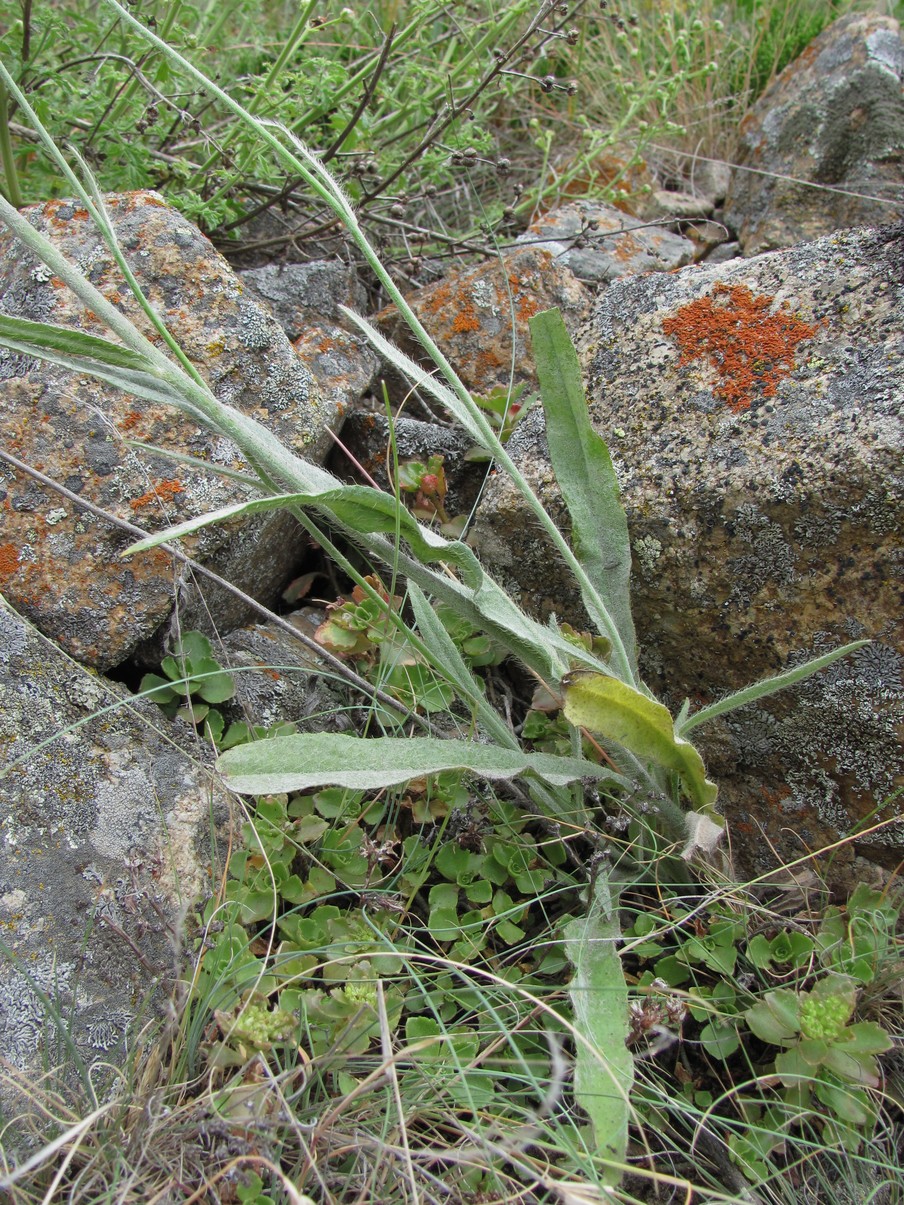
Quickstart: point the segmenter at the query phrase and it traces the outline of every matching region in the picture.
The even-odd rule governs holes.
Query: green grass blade
[[[144,453],[169,460],[175,463],[195,468],[205,472],[255,488],[260,488],[260,480],[249,474],[201,459],[202,458],[183,453],[140,439],[124,439],[125,446]]]
[[[634,1077],[633,1057],[625,1045],[628,1031],[628,991],[616,945],[621,937],[616,904],[606,877],[601,873],[592,885],[588,916],[571,921],[564,929],[566,954],[575,969],[569,988],[576,1032],[582,1040],[577,1043],[574,1082],[575,1098],[590,1119],[598,1152],[615,1165],[604,1172],[604,1183],[614,1186],[620,1182],[626,1155],[630,1112],[629,1097]]]
[[[88,309],[122,340],[125,345],[139,355],[146,356],[148,362],[160,369],[171,368],[169,361],[135,326],[129,317],[116,308],[56,246],[36,229],[0,195],[0,219],[25,246],[74,292]]]
[[[571,518],[573,551],[606,608],[618,635],[623,652],[636,678],[636,640],[631,610],[630,587],[631,557],[627,521],[608,447],[590,423],[578,358],[559,310],[548,310],[530,318],[532,344],[540,384],[551,464]],[[595,620],[596,599],[584,595],[585,606]],[[611,639],[608,623],[600,628]]]
[[[626,681],[636,682],[636,673],[625,651],[618,630],[568,543],[507,453],[485,416],[410,306],[364,234],[353,206],[339,185],[313,152],[278,122],[255,118],[225,91],[139,21],[117,0],[103,0],[104,5],[117,13],[124,25],[146,40],[219,101],[237,118],[255,132],[262,142],[270,147],[289,171],[297,173],[342,222],[414,334],[421,347],[434,363],[458,401],[456,410],[468,414],[467,427],[510,477],[562,558],[580,583],[583,596],[592,602],[592,617],[612,643],[612,671]],[[0,216],[6,213],[0,203]]]

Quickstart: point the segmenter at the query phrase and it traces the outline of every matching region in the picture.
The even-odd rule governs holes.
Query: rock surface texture
[[[216,646],[217,658],[223,666],[234,672],[235,696],[220,708],[227,719],[267,727],[285,722],[295,723],[298,731],[353,731],[366,720],[348,704],[348,692],[324,673],[324,663],[301,643],[272,623],[263,623],[237,629]],[[327,612],[312,609],[308,612],[298,611],[287,617],[289,622],[311,640]]]
[[[91,380],[8,353],[0,356],[0,430],[4,444],[24,460],[96,504],[138,524],[158,528],[240,499],[244,488],[208,472],[127,446],[126,439],[140,440],[229,468],[245,468],[236,446],[184,420],[169,407],[138,401]],[[119,555],[131,539],[0,465],[0,485],[4,507],[0,521],[0,591],[81,662],[103,669],[121,663],[170,618],[177,595],[181,599],[183,627],[199,626],[208,607],[216,624],[227,631],[248,613],[229,596],[206,590],[204,607],[193,604],[190,584],[160,549],[123,561]],[[271,314],[247,296],[233,272],[198,231],[152,192],[109,197],[108,205],[120,244],[148,297],[219,398],[263,421],[294,451],[316,457],[329,446],[325,428],[337,420],[337,403],[324,401],[317,385]],[[283,514],[230,529],[212,528],[186,541],[186,550],[261,599],[276,597],[301,549],[294,520]],[[5,313],[107,334],[75,297],[7,236],[0,237],[0,305]],[[137,307],[128,296],[111,256],[85,211],[68,202],[54,201],[27,211],[30,221],[79,265],[108,298],[134,317]]]
[[[457,370],[468,388],[484,394],[511,381],[537,384],[529,345],[528,324],[530,317],[543,310],[558,307],[571,328],[576,328],[589,309],[590,295],[567,267],[559,263],[551,251],[531,247],[508,249],[499,258],[472,269],[451,271],[441,282],[420,289],[407,300]],[[412,340],[407,326],[394,307],[387,307],[376,318],[383,332],[416,359],[424,358]]]
[[[331,322],[341,322],[340,305],[363,312],[366,307],[366,293],[353,267],[339,261],[317,260],[307,263],[270,265],[238,272],[238,276],[244,286],[268,305],[285,333],[293,341],[306,332],[313,318],[324,318]]]
[[[292,342],[299,357],[312,373],[328,406],[340,419],[371,388],[379,368],[379,359],[362,338],[354,333],[340,311],[340,305],[363,313],[366,309],[366,293],[353,268],[339,261],[314,261],[304,264],[271,265],[238,273],[242,283],[270,309]]]
[[[575,202],[548,213],[535,221],[519,239],[519,243],[550,252],[558,265],[568,268],[581,280],[594,284],[603,284],[625,275],[655,270],[665,271],[684,266],[693,259],[694,245],[690,241],[655,224],[641,222],[610,206],[588,202]]]
[[[840,228],[890,224],[904,216],[904,43],[898,22],[886,16],[852,14],[831,25],[778,77],[741,124],[737,163],[724,217],[737,232],[746,256],[793,245]]]
[[[610,286],[580,334],[592,422],[609,443],[621,480],[634,552],[634,601],[647,681],[675,705],[687,696],[697,705],[859,637],[875,642],[805,685],[698,731],[730,821],[738,860],[749,870],[765,870],[773,861],[770,845],[787,858],[815,851],[854,831],[872,858],[894,862],[904,848],[904,824],[885,803],[900,779],[902,718],[901,438],[904,403],[904,228],[848,232],[751,260],[625,279]],[[483,558],[534,612],[581,621],[579,602],[551,569],[550,556],[506,482],[497,476],[485,497],[474,537]],[[509,447],[560,523],[568,524],[549,469],[541,413],[535,410],[517,429]],[[836,854],[835,873],[852,853],[849,848]]]
[[[211,823],[228,815],[225,794],[198,759],[187,754],[172,740],[175,729],[152,703],[132,700],[128,691],[81,668],[7,607],[0,605],[0,764],[5,775],[0,796],[0,930],[7,952],[0,960],[0,1052],[33,1087],[43,1072],[65,1060],[67,1033],[85,1064],[122,1059],[124,1043],[146,1020],[149,997],[179,966],[178,942],[185,910],[210,888]],[[25,1102],[0,1100],[0,1106],[17,1116]],[[59,1015],[56,1022],[48,1011],[42,993]]]

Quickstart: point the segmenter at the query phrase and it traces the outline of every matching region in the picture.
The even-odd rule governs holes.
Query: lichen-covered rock
[[[127,1043],[164,999],[163,988],[173,973],[186,912],[211,887],[211,824],[220,825],[229,814],[225,794],[203,762],[201,747],[185,753],[175,738],[188,742],[194,736],[166,719],[153,703],[132,699],[125,689],[79,667],[5,605],[0,604],[0,889],[0,930],[6,950],[0,957],[0,1049],[5,1060],[34,1080],[65,1059],[69,1038],[86,1064],[120,1062]],[[24,1101],[3,1101],[0,1105],[8,1117],[21,1112]],[[43,993],[59,1015],[55,1021],[41,998]]]
[[[310,649],[273,623],[262,623],[235,630],[218,643],[216,653],[219,662],[234,673],[235,696],[220,708],[228,720],[269,727],[282,722],[293,722],[300,731],[344,731],[356,728],[361,717],[349,707],[349,692]],[[327,615],[320,611],[315,621],[312,609],[295,612],[285,618],[309,639],[313,639],[316,629]]]
[[[292,342],[303,335],[314,317],[336,323],[342,319],[339,305],[361,311],[366,308],[366,293],[353,267],[339,260],[317,260],[302,264],[282,263],[241,271],[237,274],[245,287],[267,304]]]
[[[741,123],[735,171],[726,206],[726,222],[736,229],[746,255],[794,245],[840,228],[889,224],[904,216],[904,44],[898,22],[887,16],[851,14],[832,24],[789,65]]]
[[[0,433],[7,448],[94,503],[152,529],[241,499],[243,487],[207,471],[126,446],[134,438],[228,468],[245,467],[236,447],[183,419],[174,410],[119,394],[109,386],[10,354],[0,354]],[[243,621],[248,610],[223,592],[206,592],[204,603],[192,602],[187,581],[160,549],[122,561],[119,555],[129,539],[29,480],[0,465],[0,591],[82,662],[102,668],[120,663],[167,621],[179,595],[184,627],[199,626],[207,608],[223,631]],[[147,296],[220,399],[260,419],[294,451],[319,458],[330,444],[325,431],[337,418],[336,403],[328,403],[271,314],[247,296],[230,268],[196,229],[152,192],[109,197],[107,203],[123,250]],[[275,597],[302,545],[293,519],[279,513],[238,527],[210,529],[186,541],[189,551],[263,601]],[[0,237],[0,305],[5,313],[106,334],[78,300],[8,236]],[[81,267],[97,287],[147,332],[148,324],[125,287],[109,253],[85,211],[72,202],[52,201],[25,211],[30,221]]]
[[[380,361],[362,337],[351,333],[346,327],[322,319],[312,322],[294,342],[295,351],[314,377],[325,400],[340,421],[373,386],[380,368]]]
[[[613,207],[596,202],[578,201],[549,212],[534,221],[517,242],[550,252],[557,264],[568,268],[580,279],[593,284],[602,284],[625,275],[656,270],[667,271],[689,264],[695,248],[688,240],[660,226],[629,217]],[[700,217],[704,208],[708,214],[713,206],[702,203],[691,216]]]
[[[341,418],[372,386],[380,367],[380,360],[361,336],[355,333],[345,321],[339,307],[343,306],[362,312],[366,307],[366,293],[353,267],[338,260],[319,260],[301,264],[281,264],[246,270],[238,274],[243,284],[269,307],[292,342],[302,362],[312,373],[328,406]]]
[[[614,282],[579,337],[593,423],[609,442],[622,486],[634,553],[634,604],[646,677],[652,688],[676,706],[687,695],[696,706],[858,637],[875,642],[807,684],[698,731],[731,824],[735,852],[748,870],[767,870],[774,848],[783,858],[800,856],[854,834],[856,843],[833,854],[835,875],[857,849],[878,861],[899,859],[904,843],[900,805],[885,804],[901,777],[902,674],[901,455],[904,402],[904,228],[841,233],[776,254]],[[552,569],[550,554],[508,483],[498,474],[483,501],[474,537],[484,562],[508,582],[532,612],[585,622],[573,588]],[[509,448],[562,527],[568,524],[549,466],[540,411],[520,423]]]
[[[560,307],[569,326],[575,329],[589,309],[590,295],[567,267],[561,264],[547,249],[519,248],[502,252],[499,258],[467,270],[452,270],[442,281],[419,290],[406,300],[459,373],[467,388],[484,394],[512,380],[534,386],[536,382],[530,350],[528,323],[531,316],[545,309]],[[376,317],[381,331],[418,360],[424,355],[413,341],[408,327],[394,307],[388,307]]]

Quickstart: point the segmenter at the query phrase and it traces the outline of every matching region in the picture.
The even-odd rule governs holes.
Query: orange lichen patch
[[[520,295],[516,293],[517,306],[516,317],[521,321],[527,321],[539,311],[540,306],[535,297],[525,292],[521,292]]]
[[[610,254],[619,261],[627,263],[642,251],[641,245],[635,237],[629,233],[625,232],[612,242]]]
[[[480,322],[473,308],[470,304],[465,304],[456,314],[452,322],[452,330],[456,333],[478,332],[481,328]]]
[[[434,315],[446,308],[451,298],[451,291],[448,283],[440,283],[433,291],[430,295],[425,298],[425,308]]]
[[[425,300],[425,309],[433,315],[451,317],[451,331],[458,334],[477,332],[481,330],[481,323],[473,302],[469,295],[466,287],[459,286],[453,291],[448,283],[440,283]]]
[[[140,421],[142,417],[142,412],[135,410],[131,410],[126,413],[120,423],[121,430],[130,430],[136,426]]]
[[[44,204],[42,208],[42,212],[50,222],[56,224],[58,213],[62,210],[69,210],[71,203],[60,199],[52,199]],[[67,211],[67,219],[69,214]]]
[[[502,361],[499,355],[493,350],[484,348],[480,350],[477,354],[475,362],[475,371],[477,376],[482,379],[495,373],[499,370],[502,365]]]
[[[19,565],[19,556],[18,551],[14,545],[10,543],[0,544],[0,581],[4,581],[17,572]]]
[[[171,500],[177,494],[184,492],[184,487],[179,480],[162,480],[154,488],[138,498],[130,500],[130,507],[136,510],[150,502]]]
[[[773,299],[765,295],[755,296],[744,286],[728,286],[716,284],[712,296],[700,298],[680,308],[675,315],[663,321],[663,330],[678,341],[681,351],[679,366],[698,359],[706,359],[720,378],[713,392],[736,413],[750,408],[756,389],[763,398],[774,397],[780,381],[794,369],[794,352],[800,342],[813,336],[818,328],[783,311],[768,312]]]
[[[137,190],[131,193],[125,194],[120,204],[130,211],[141,205],[163,208],[167,204],[164,200],[147,190]]]

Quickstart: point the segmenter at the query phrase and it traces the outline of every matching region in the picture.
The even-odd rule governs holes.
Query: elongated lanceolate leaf
[[[531,339],[540,383],[550,460],[571,520],[573,551],[605,605],[618,631],[629,664],[636,672],[636,644],[630,597],[631,556],[627,521],[609,451],[603,439],[594,430],[589,418],[578,358],[559,310],[548,310],[530,318]],[[589,613],[593,615],[594,600],[584,598]]]
[[[130,555],[182,537],[211,524],[254,513],[293,506],[314,507],[328,512],[348,528],[361,534],[394,533],[398,530],[421,561],[442,559],[470,571],[475,562],[474,553],[463,544],[438,538],[420,525],[407,510],[399,507],[394,497],[366,486],[341,486],[336,489],[313,493],[294,493],[268,496],[239,503],[190,519],[131,545],[122,555]]]
[[[628,993],[617,945],[621,937],[616,905],[604,874],[600,874],[591,889],[593,894],[587,916],[570,922],[565,928],[565,953],[575,969],[569,988],[578,1040],[575,1058],[574,1088],[577,1101],[591,1120],[597,1152],[617,1165],[625,1163],[630,1113],[629,1097],[634,1077],[633,1059],[626,1045],[628,1022]],[[614,1186],[622,1179],[621,1168],[614,1166],[604,1172],[604,1182]]]
[[[140,354],[103,339],[66,328],[18,319],[10,319],[0,315],[0,346],[16,353],[53,364],[76,373],[85,373],[114,386],[127,394],[158,404],[172,405],[199,422],[206,421],[200,411],[185,400],[184,394],[160,375],[153,364]]]
[[[716,800],[717,787],[706,778],[702,758],[693,745],[675,735],[671,715],[665,707],[617,679],[590,672],[577,671],[564,680],[564,714],[571,723],[587,729],[615,742],[640,759],[677,773],[685,790],[697,809],[710,809]]]
[[[431,588],[434,593],[474,621],[547,680],[556,680],[575,657],[599,665],[595,658],[567,642],[564,637],[529,618],[493,580],[486,576],[473,552],[465,543],[447,540],[419,524],[403,507],[397,517],[396,499],[365,486],[341,486],[321,471],[331,487],[308,493],[274,495],[242,502],[182,522],[130,546],[123,555],[133,554],[186,536],[212,523],[225,521],[244,515],[296,505],[314,507],[327,512],[350,530],[363,534],[395,533],[397,528],[420,561],[443,561],[458,566],[465,584],[450,578],[436,578]],[[389,564],[394,560],[390,549],[378,552]],[[410,578],[416,576],[415,567],[409,563],[406,570]]]
[[[62,327],[26,319],[0,315],[0,341],[4,346],[19,345],[29,345],[71,356],[84,356],[109,366],[147,371],[152,367],[146,357],[103,338],[67,327]]]
[[[680,721],[676,721],[676,730],[682,735],[720,715],[726,714],[750,703],[777,693],[806,679],[841,658],[870,643],[870,640],[858,640],[809,661],[804,664],[784,673],[755,683],[712,704],[689,716],[683,712]]]
[[[551,785],[560,786],[584,777],[605,778],[612,772],[592,762],[546,754],[531,754],[490,744],[429,738],[364,738],[329,732],[283,736],[236,747],[222,754],[216,763],[230,787],[240,793],[255,795],[307,790],[328,785],[373,791],[406,782],[419,776],[453,770],[471,771],[487,779],[508,779],[531,772]]]

